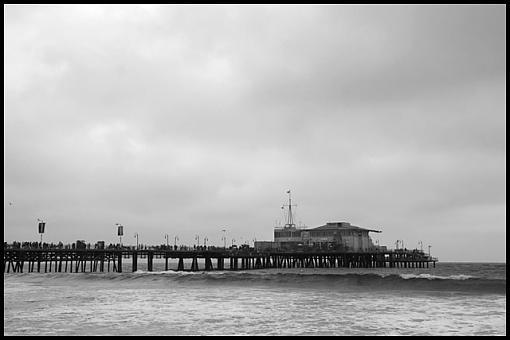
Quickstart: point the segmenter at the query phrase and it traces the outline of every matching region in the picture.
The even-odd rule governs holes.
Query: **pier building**
[[[281,228],[275,228],[274,233],[274,242],[256,242],[255,247],[259,249],[263,248],[280,249],[288,250],[293,249],[306,248],[331,249],[356,252],[377,251],[380,247],[374,244],[368,233],[371,232],[380,233],[381,231],[354,226],[347,222],[329,222],[324,225],[314,228],[297,228],[295,225],[291,226],[287,225]]]
[[[284,227],[278,227],[274,229],[274,241],[261,241],[255,242],[254,247],[257,250],[281,250],[318,249],[358,252],[367,252],[383,250],[384,247],[374,244],[369,236],[369,232],[381,233],[381,231],[372,229],[368,229],[353,225],[347,222],[328,222],[324,225],[314,228],[298,228],[294,223],[292,208],[293,207],[289,189],[289,203],[281,208],[288,207],[287,222]]]

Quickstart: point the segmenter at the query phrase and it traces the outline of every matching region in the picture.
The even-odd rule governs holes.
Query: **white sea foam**
[[[472,278],[474,278],[474,276],[466,275],[461,274],[457,275],[441,276],[428,274],[424,273],[418,274],[406,273],[408,274],[400,274],[398,275],[404,279],[427,279],[431,280],[435,279],[450,280],[464,280]]]
[[[178,276],[199,275],[220,275],[226,273],[225,271],[177,271],[173,270],[163,271],[154,271],[138,270],[134,272],[134,274],[153,275],[171,275]],[[231,272],[234,273],[240,273],[238,272]]]

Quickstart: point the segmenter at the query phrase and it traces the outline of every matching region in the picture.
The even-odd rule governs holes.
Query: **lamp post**
[[[140,243],[138,241],[139,237],[138,233],[135,233],[134,236],[136,239],[136,250],[138,250],[139,246],[138,244]]]
[[[41,249],[42,247],[43,235],[45,227],[45,222],[39,218],[37,219],[39,223],[38,224],[38,232],[40,233],[41,243]]]
[[[226,236],[225,234],[226,230],[224,229],[222,230],[223,234],[222,239],[224,243],[224,249],[226,249]]]
[[[207,243],[208,239],[207,237],[204,237],[204,245],[205,249],[207,246],[206,245],[206,241]]]
[[[196,235],[195,238],[196,241],[197,239],[197,249],[200,245],[199,238],[199,235]]]
[[[121,224],[117,223],[115,224],[118,228],[119,243],[122,248],[122,244],[121,239],[123,235],[123,226]]]
[[[169,238],[168,234],[165,234],[165,238],[167,242],[167,248],[166,248],[168,251],[169,243],[169,239],[167,238]]]
[[[178,236],[175,236],[174,239],[174,249],[178,248],[177,247],[176,244],[177,240],[179,240]]]

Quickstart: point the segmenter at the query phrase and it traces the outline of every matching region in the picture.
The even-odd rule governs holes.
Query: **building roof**
[[[372,232],[381,233],[381,231],[370,229],[363,228],[356,226],[352,225],[347,222],[328,222],[328,224],[313,228],[306,227],[308,228],[296,228],[295,226],[289,227],[281,227],[273,229],[276,231],[303,231],[318,230],[316,229],[323,230],[329,230],[333,229],[338,230],[336,229],[348,230],[367,231]]]
[[[370,229],[363,228],[356,226],[349,224],[351,223],[345,222],[329,222],[325,225],[314,228],[312,229],[329,229],[334,229],[353,230],[364,231],[375,232],[380,233],[381,231]]]

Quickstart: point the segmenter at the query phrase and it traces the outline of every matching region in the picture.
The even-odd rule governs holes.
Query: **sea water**
[[[195,272],[164,271],[164,260],[155,259],[154,272],[144,271],[143,259],[139,259],[139,271],[131,274],[129,262],[123,265],[124,273],[4,273],[4,335],[506,335],[506,264],[468,263],[437,263],[435,268],[375,268],[369,269],[323,268],[307,269],[301,268]]]

